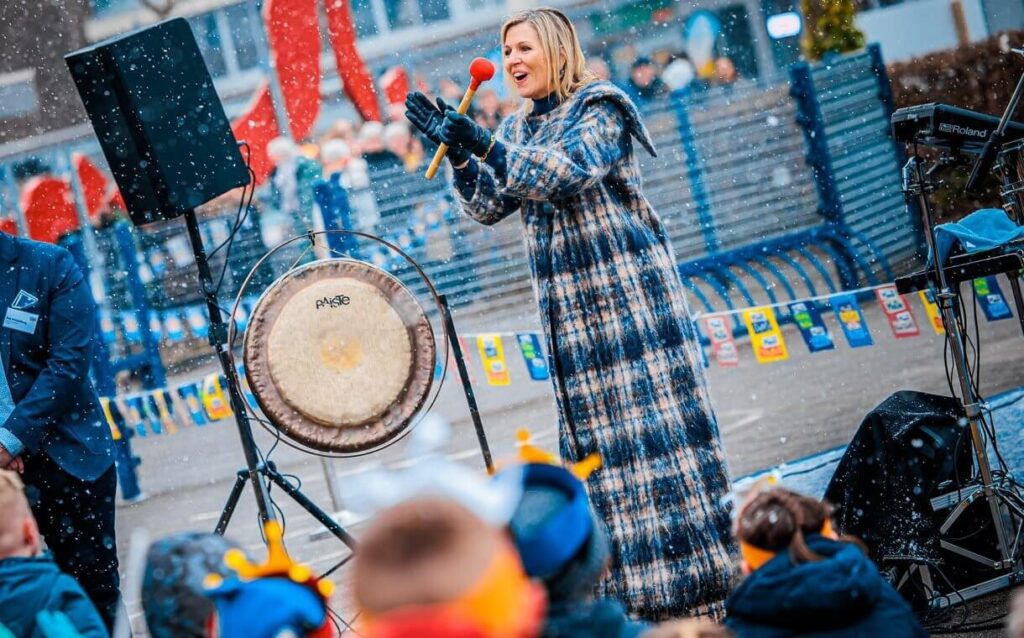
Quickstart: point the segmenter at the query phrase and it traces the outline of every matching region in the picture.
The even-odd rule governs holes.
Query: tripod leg
[[[215,529],[214,532],[219,535],[223,535],[229,523],[247,481],[248,475],[248,470],[240,470],[236,475],[236,479]]]
[[[267,477],[284,491],[297,503],[354,552],[356,548],[356,541],[342,526],[307,497],[296,487],[286,480],[275,468],[271,467],[266,470]]]
[[[448,303],[445,295],[438,296],[444,317],[445,327],[448,334],[448,341],[454,356],[470,413],[477,435],[478,441],[488,474],[493,475],[495,470],[489,445],[485,431],[483,427],[474,393],[469,378],[461,348]]]

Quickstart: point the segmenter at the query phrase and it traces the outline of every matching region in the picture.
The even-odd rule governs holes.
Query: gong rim
[[[323,453],[356,455],[370,452],[395,441],[407,434],[413,421],[426,402],[434,383],[434,370],[437,353],[434,331],[422,306],[406,285],[386,271],[365,262],[347,257],[316,261],[294,268],[268,287],[254,305],[243,341],[243,355],[245,375],[257,403],[276,431],[308,448]],[[385,297],[390,307],[403,320],[411,349],[408,370],[400,391],[385,409],[359,422],[326,425],[298,409],[291,398],[285,396],[275,380],[269,354],[271,334],[276,321],[293,297],[313,283],[340,276],[368,284]]]

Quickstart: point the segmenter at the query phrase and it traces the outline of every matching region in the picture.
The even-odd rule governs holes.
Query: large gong
[[[282,433],[319,452],[349,454],[373,450],[401,436],[426,400],[432,386],[436,357],[434,333],[425,311],[407,287],[392,275],[367,263],[346,258],[313,262],[293,269],[269,287],[256,302],[244,337],[243,350],[246,376],[260,408]]]

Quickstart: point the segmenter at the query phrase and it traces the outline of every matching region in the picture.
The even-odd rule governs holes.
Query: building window
[[[214,13],[210,13],[192,18],[189,21],[203,57],[212,77],[221,77],[227,74],[227,67],[221,43],[221,39]]]
[[[436,22],[449,19],[450,15],[448,0],[419,0],[420,10],[420,14],[424,23]]]
[[[362,38],[376,35],[379,33],[375,20],[371,0],[352,0],[350,5],[354,26],[356,32],[357,38]]]
[[[259,66],[259,50],[252,18],[252,12],[248,5],[244,3],[228,7],[225,12],[230,29],[230,34],[239,70],[243,71]],[[262,24],[256,27],[262,29]]]
[[[29,68],[7,73],[0,74],[0,119],[5,119],[25,117],[35,114],[39,111],[39,103],[35,85],[35,69]]]
[[[418,9],[415,0],[384,0],[384,5],[389,27],[393,30],[412,26],[418,23],[417,17]]]

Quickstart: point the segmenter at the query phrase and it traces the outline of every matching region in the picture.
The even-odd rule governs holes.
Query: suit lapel
[[[0,318],[5,318],[8,309],[11,305],[19,289],[21,266],[18,262],[19,247],[16,241],[9,236],[0,237]],[[0,327],[0,362],[5,372],[9,372],[10,344],[10,329]]]

